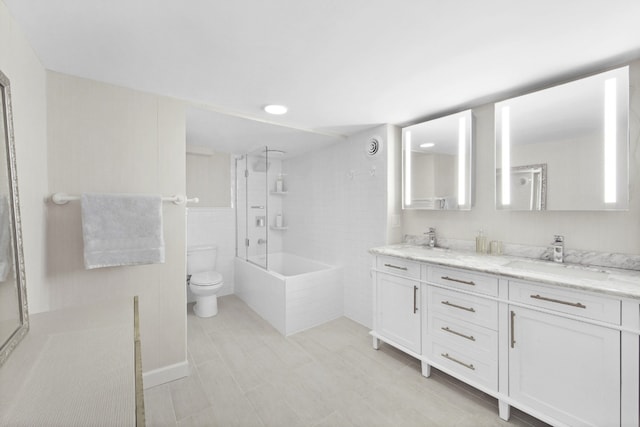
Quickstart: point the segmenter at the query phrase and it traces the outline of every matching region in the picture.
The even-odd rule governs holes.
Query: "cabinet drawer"
[[[495,296],[498,294],[498,278],[491,276],[462,270],[439,267],[432,267],[428,269],[428,281],[438,284],[484,294]]]
[[[453,347],[435,340],[433,343],[431,357],[434,362],[450,370],[460,378],[474,381],[494,391],[497,391],[498,378],[497,363],[497,358],[490,362],[480,360],[459,351]]]
[[[497,331],[446,316],[430,315],[428,328],[430,337],[434,342],[439,342],[459,351],[461,355],[488,363],[494,363],[497,359]]]
[[[394,274],[416,279],[420,279],[420,272],[421,270],[420,263],[415,262],[393,257],[384,257],[378,256],[376,262],[376,267],[378,270],[388,272]]]
[[[437,313],[485,327],[493,330],[497,330],[498,318],[498,305],[496,301],[472,295],[465,294],[450,290],[429,286],[428,295],[429,313]]]
[[[515,301],[538,307],[587,318],[615,324],[621,324],[621,301],[616,299],[567,289],[515,281],[509,281],[509,299]]]

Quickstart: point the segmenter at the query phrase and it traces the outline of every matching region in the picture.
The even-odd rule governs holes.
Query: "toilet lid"
[[[198,286],[209,286],[218,284],[222,282],[223,278],[221,274],[215,271],[209,271],[193,274],[190,279],[190,284]]]

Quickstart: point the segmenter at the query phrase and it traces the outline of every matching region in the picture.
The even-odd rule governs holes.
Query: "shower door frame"
[[[235,181],[236,209],[236,257],[241,258],[250,263],[268,271],[269,259],[269,205],[268,188],[269,148],[265,146],[247,153],[236,159]],[[259,263],[251,259],[249,251],[251,247],[251,240],[249,236],[250,210],[252,209],[249,197],[250,174],[257,171],[249,171],[251,156],[258,154],[258,159],[263,156],[265,164],[264,209],[264,239],[264,264]],[[239,179],[241,179],[239,165],[244,160],[243,176],[245,181],[245,201],[244,218],[245,222],[244,227],[244,242],[241,243],[244,250],[244,256],[241,256],[240,251],[239,218],[240,212],[238,200],[240,192],[238,186]],[[256,248],[259,248],[259,238],[255,242]],[[263,256],[261,253],[257,256]]]

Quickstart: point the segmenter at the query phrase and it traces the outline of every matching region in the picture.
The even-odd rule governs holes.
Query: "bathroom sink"
[[[451,250],[447,248],[437,247],[431,247],[427,245],[423,245],[422,248],[428,251],[441,252],[447,252]]]
[[[565,276],[565,277],[586,279],[595,280],[607,280],[609,277],[609,272],[593,268],[574,265],[570,265],[558,263],[535,261],[529,261],[519,260],[517,261],[513,261],[505,266],[535,272]]]

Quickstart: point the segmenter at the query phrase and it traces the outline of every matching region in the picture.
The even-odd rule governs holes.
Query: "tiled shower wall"
[[[283,169],[287,173],[286,184],[289,192],[283,203],[283,208],[289,228],[284,239],[284,251],[326,263],[344,267],[344,315],[371,328],[372,316],[372,289],[370,276],[371,258],[367,251],[372,247],[385,244],[387,239],[387,144],[377,157],[369,157],[366,153],[366,144],[371,136],[380,134],[387,143],[388,126],[381,126],[372,130],[357,134],[334,145],[283,161]]]

